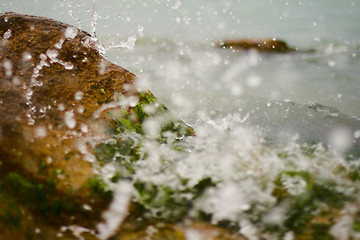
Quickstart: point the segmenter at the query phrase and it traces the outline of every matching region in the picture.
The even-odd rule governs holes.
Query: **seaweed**
[[[4,213],[0,214],[0,220],[5,226],[19,228],[21,224],[22,214],[20,209],[16,203],[12,202],[11,202],[7,204],[7,208]]]
[[[310,240],[335,240],[334,236],[332,236],[329,232],[331,225],[325,224],[312,224],[311,227],[311,235],[309,239]]]
[[[275,181],[275,187],[272,194],[277,198],[279,204],[286,201],[289,202],[289,206],[284,224],[285,228],[292,230],[297,233],[303,233],[312,219],[323,212],[322,210],[324,205],[329,206],[325,209],[332,208],[339,209],[343,207],[345,202],[353,199],[352,197],[338,190],[335,183],[331,181],[327,181],[315,182],[311,175],[307,172],[303,171],[295,172],[287,172],[281,173]],[[281,181],[283,174],[292,177],[299,177],[306,182],[306,185],[301,193],[297,194],[290,194],[284,185]],[[313,231],[314,235],[317,231]]]
[[[108,188],[107,184],[98,176],[94,176],[88,180],[88,185],[92,195],[95,196],[99,197],[102,199],[110,201],[113,197],[113,192],[109,189]]]
[[[161,124],[161,132],[159,140],[163,140],[164,138],[163,132],[170,131],[176,133],[178,137],[194,135],[194,130],[190,127],[186,125],[183,121],[178,119],[162,104],[149,92],[140,92],[138,97],[139,97],[138,103],[134,107],[130,107],[127,109],[123,109],[120,117],[111,116],[113,121],[112,126],[117,133],[130,132],[135,132],[141,135],[145,134],[143,127],[144,122],[151,117],[155,117],[160,120]],[[143,108],[148,105],[154,107],[154,111],[150,113]]]
[[[63,212],[72,213],[75,209],[75,203],[71,197],[71,191],[66,195],[60,196],[55,194],[55,190],[56,184],[54,178],[51,178],[45,182],[39,182],[31,181],[19,174],[20,173],[11,172],[3,178],[0,182],[0,193],[5,192],[10,195],[14,197],[19,203],[36,212],[42,215],[47,216],[59,216]]]
[[[209,178],[204,178],[197,183],[193,188],[186,188],[186,180],[183,181],[183,188],[179,189],[173,189],[167,186],[157,185],[138,181],[134,185],[138,195],[137,199],[135,201],[137,205],[137,214],[140,216],[148,216],[149,220],[154,219],[170,222],[178,222],[184,219],[192,208],[194,200],[200,197],[207,188],[216,184]]]

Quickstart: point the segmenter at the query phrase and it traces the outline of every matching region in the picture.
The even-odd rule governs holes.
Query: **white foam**
[[[124,220],[128,213],[128,207],[132,197],[133,193],[133,188],[132,184],[126,181],[120,181],[116,186],[114,190],[114,197],[108,209],[102,215],[104,222],[97,225],[98,232],[98,237],[103,240],[107,239],[114,234]]]

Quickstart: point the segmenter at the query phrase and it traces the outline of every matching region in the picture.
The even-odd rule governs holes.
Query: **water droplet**
[[[63,39],[58,40],[60,41],[54,45],[56,47],[54,48],[61,49],[63,44],[65,40],[66,39],[61,38]]]
[[[334,67],[336,64],[337,63],[333,60],[329,60],[328,63],[329,68],[330,67]]]
[[[86,133],[88,132],[88,126],[87,125],[82,123],[80,126],[81,132]]]
[[[27,61],[29,61],[32,57],[31,53],[26,51],[25,51],[22,56],[22,60],[26,62]]]
[[[28,123],[27,124],[32,126],[33,125],[35,124],[35,120],[33,118],[29,117],[28,119]]]
[[[11,36],[12,31],[13,30],[9,29],[3,34],[3,38],[6,40],[10,38]]]
[[[86,204],[84,204],[83,207],[84,210],[91,211],[92,209],[90,205]]]
[[[49,164],[53,162],[51,161],[53,161],[51,156],[49,156],[46,158],[46,162]]]
[[[98,68],[99,74],[102,75],[105,73],[106,69],[106,65],[107,65],[105,61],[100,61]]]
[[[354,132],[354,137],[356,138],[360,138],[360,130],[358,130]]]
[[[40,126],[36,128],[35,131],[35,138],[44,138],[46,135],[47,131],[45,127],[44,126]]]
[[[81,114],[84,113],[85,109],[83,106],[79,106],[77,109],[77,112]]]
[[[81,42],[82,42],[83,46],[86,46],[84,47],[90,48],[93,43],[94,45],[93,41],[90,36],[87,36],[83,38]]]
[[[66,62],[62,64],[65,68],[67,70],[71,70],[75,67],[74,66],[71,62]]]
[[[354,134],[349,128],[345,127],[340,127],[333,129],[330,133],[329,140],[331,147],[332,147],[340,153],[342,153],[349,149],[352,145],[353,138]]]
[[[52,62],[58,62],[58,58],[57,60],[58,54],[59,54],[57,50],[54,50],[50,49],[46,51],[46,54]]]
[[[175,6],[170,7],[174,10],[177,9],[181,6],[181,1],[176,1],[174,5]]]
[[[39,110],[40,113],[46,113],[47,109],[47,107],[41,107]]]
[[[75,100],[79,101],[82,100],[84,93],[81,91],[77,91],[75,94]]]
[[[131,107],[135,107],[138,103],[139,100],[137,96],[130,96],[126,99],[128,99],[129,106]]]
[[[65,109],[65,105],[61,103],[59,104],[58,105],[58,110],[60,111],[64,111]]]
[[[258,87],[261,83],[262,80],[260,76],[252,74],[253,75],[251,75],[247,78],[246,82],[248,86],[248,87],[253,88],[254,88]]]
[[[74,113],[71,111],[67,111],[66,113],[65,111],[65,115],[64,119],[66,126],[71,129],[75,128],[76,124],[76,121]]]
[[[69,39],[72,39],[76,37],[78,33],[79,30],[76,27],[71,26],[67,27],[67,28],[65,32],[65,37]]]
[[[5,74],[7,77],[11,77],[12,75],[12,71],[13,65],[11,61],[9,60],[5,60],[3,64],[3,65],[5,69]]]
[[[16,86],[19,86],[21,83],[20,78],[18,76],[14,76],[12,79],[12,83]]]

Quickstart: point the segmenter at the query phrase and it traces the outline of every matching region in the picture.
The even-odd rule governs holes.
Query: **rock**
[[[274,39],[263,39],[259,40],[247,39],[235,39],[233,40],[226,40],[216,43],[216,46],[223,48],[228,48],[236,50],[256,50],[260,52],[279,53],[285,53],[295,51],[295,49],[289,47],[285,41]]]
[[[104,59],[99,52],[97,47],[98,43],[87,33],[75,27],[47,18],[10,13],[0,14],[0,230],[4,239],[26,239],[31,238],[52,239],[56,236],[62,236],[66,239],[74,239],[77,231],[84,232],[88,239],[96,239],[95,234],[96,225],[101,221],[101,214],[107,207],[112,198],[112,193],[96,174],[104,163],[100,160],[109,156],[109,152],[105,152],[103,142],[124,131],[132,131],[138,134],[145,134],[141,124],[154,114],[161,115],[162,122],[161,131],[172,131],[180,136],[195,134],[193,130],[181,121],[177,119],[148,91],[138,92],[133,85],[135,77],[132,73]],[[156,105],[155,113],[147,113],[142,107],[148,104]],[[73,227],[69,229],[58,230],[64,225]],[[117,143],[123,143],[122,139],[116,139]]]

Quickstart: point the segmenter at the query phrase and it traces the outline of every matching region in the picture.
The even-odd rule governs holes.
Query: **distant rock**
[[[235,39],[231,40],[226,40],[216,43],[216,46],[227,49],[227,48],[237,50],[256,50],[260,52],[279,53],[285,53],[294,51],[296,50],[290,47],[289,47],[285,41],[274,39],[262,39],[258,40],[252,39]]]

